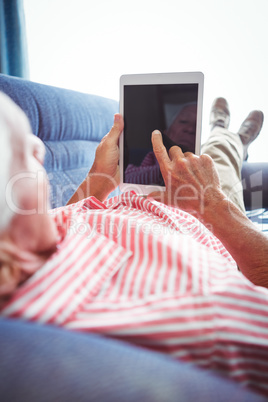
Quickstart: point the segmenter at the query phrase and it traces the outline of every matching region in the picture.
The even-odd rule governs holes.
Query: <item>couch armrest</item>
[[[244,162],[242,170],[242,180],[244,196],[244,201],[246,210],[250,210],[262,208],[268,208],[268,163],[252,163]]]
[[[104,402],[124,401],[133,402],[139,401],[170,402],[175,401],[186,402],[190,401],[223,402],[228,401],[261,402],[267,400],[260,395],[254,393],[231,380],[220,376],[210,371],[206,371],[185,362],[181,362],[159,353],[139,348],[126,343],[92,334],[83,334],[61,328],[12,320],[0,319],[0,379],[1,401],[44,402],[44,401],[87,402],[99,401]]]

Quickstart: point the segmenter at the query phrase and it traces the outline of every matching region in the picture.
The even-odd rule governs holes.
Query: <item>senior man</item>
[[[47,178],[42,165],[44,154],[43,144],[30,133],[30,127],[26,117],[6,96],[0,95],[2,153],[5,157],[1,158],[3,177],[2,188],[6,188],[6,197],[1,193],[2,216],[1,221],[0,254],[1,263],[0,274],[1,312],[2,316],[50,324],[84,332],[93,332],[131,342],[225,374],[242,383],[267,394],[266,363],[268,359],[268,290],[268,241],[243,214],[243,206],[237,206],[231,199],[233,187],[239,181],[241,164],[246,155],[248,146],[261,130],[263,114],[255,110],[248,116],[237,134],[228,132],[229,112],[227,102],[220,97],[213,105],[211,119],[213,129],[204,150],[207,154],[211,153],[216,162],[208,155],[197,156],[190,153],[183,154],[180,148],[172,147],[168,154],[163,145],[160,132],[154,131],[152,135],[153,148],[166,184],[166,192],[152,194],[146,198],[129,192],[113,199],[105,199],[118,183],[118,139],[123,128],[123,118],[117,114],[112,129],[100,143],[91,170],[66,207],[62,207],[47,213],[49,207]],[[242,200],[236,189],[234,200]],[[228,184],[223,178],[228,170]]]

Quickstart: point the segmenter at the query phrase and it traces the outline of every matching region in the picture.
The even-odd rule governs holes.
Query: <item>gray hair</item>
[[[7,203],[6,196],[6,189],[10,176],[12,156],[11,139],[10,130],[6,123],[4,119],[0,115],[0,167],[1,172],[0,175],[0,233],[7,227],[11,220],[13,213],[9,207]]]

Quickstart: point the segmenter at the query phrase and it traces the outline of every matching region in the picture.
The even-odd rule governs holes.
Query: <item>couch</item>
[[[111,339],[106,339],[98,336],[73,333],[66,330],[12,320],[0,319],[0,400],[7,401],[134,401],[138,400],[147,401],[262,401],[264,398],[226,379],[188,364],[176,361],[168,357]],[[84,179],[93,161],[96,147],[101,139],[109,130],[113,121],[113,116],[118,110],[118,102],[94,95],[90,95],[44,85],[0,74],[0,89],[12,98],[26,113],[30,121],[33,133],[43,139],[47,151],[44,165],[47,171],[51,186],[51,202],[53,207],[64,205],[80,182]],[[243,167],[243,177],[245,185],[244,194],[248,210],[261,208],[261,214],[267,206],[267,168],[266,164],[256,165],[246,163]],[[260,184],[263,191],[260,196]],[[259,197],[253,196],[256,191]]]

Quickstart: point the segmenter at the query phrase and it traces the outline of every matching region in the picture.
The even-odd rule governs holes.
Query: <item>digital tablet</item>
[[[200,155],[201,133],[201,125],[204,77],[201,72],[187,72],[182,73],[141,74],[123,75],[120,79],[120,111],[124,119],[124,130],[119,142],[120,152],[120,188],[124,191],[133,190],[140,195],[166,188],[156,159],[153,152],[151,140],[152,131],[156,129],[161,131],[164,144],[168,150],[172,145],[179,145],[184,152],[192,152]]]

